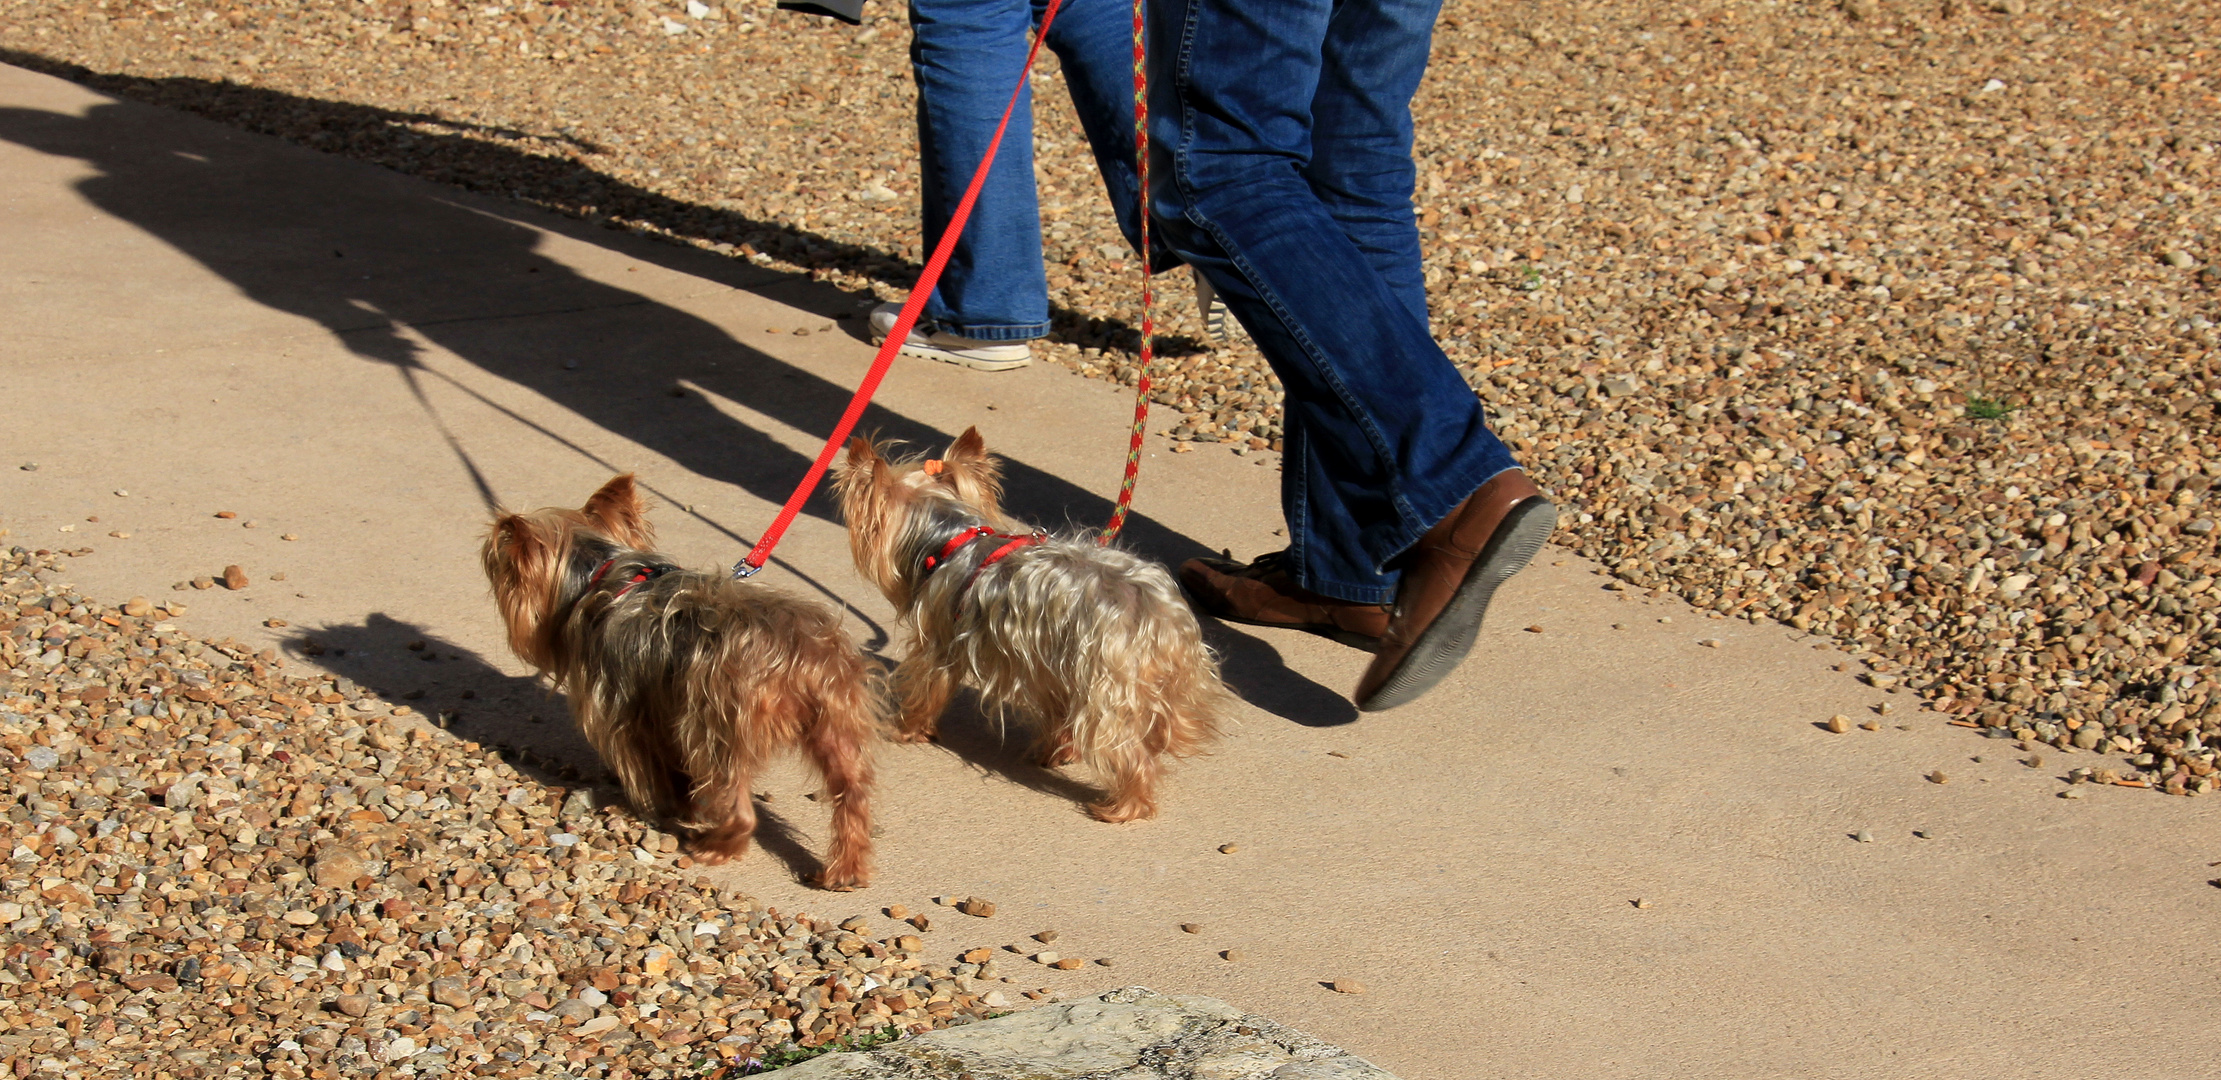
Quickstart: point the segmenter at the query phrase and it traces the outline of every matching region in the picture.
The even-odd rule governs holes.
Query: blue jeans
[[[988,146],[1026,57],[1030,32],[1046,6],[1046,0],[911,0],[912,59],[919,92],[918,125],[922,161],[921,184],[926,251],[937,243]],[[969,222],[923,315],[951,334],[980,340],[1015,341],[1042,337],[1051,327],[1035,181],[1029,87],[1021,95],[1004,140]],[[1139,190],[1134,158],[1131,7],[1128,0],[1063,0],[1045,47],[1056,54],[1127,243],[1138,245]]]
[[[1410,103],[1424,70],[1440,0],[1148,0],[1152,214],[1174,254],[1203,272],[1253,337],[1285,388],[1283,499],[1297,584],[1326,596],[1354,602],[1392,602],[1399,556],[1483,483],[1518,463],[1487,426],[1477,397],[1431,337],[1415,213]]]

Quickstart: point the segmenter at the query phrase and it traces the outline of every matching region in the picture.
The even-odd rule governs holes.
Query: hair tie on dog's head
[[[945,467],[942,461],[938,459],[928,459],[923,464],[922,471],[929,475],[939,475],[944,471]]]

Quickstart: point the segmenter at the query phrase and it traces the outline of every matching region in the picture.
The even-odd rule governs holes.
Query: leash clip
[[[732,579],[737,580],[743,580],[754,576],[762,567],[749,563],[745,558],[735,564],[732,571]]]

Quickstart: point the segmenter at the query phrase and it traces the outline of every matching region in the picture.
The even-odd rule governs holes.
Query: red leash
[[[1026,87],[1039,52],[1062,1],[1049,0],[1017,84],[989,146],[924,269],[854,396],[814,463],[755,547],[732,569],[735,578],[746,578],[759,571],[822,479],[836,453],[849,436],[904,343],[937,284],[980,193],[1021,93]]]
[[[747,578],[761,569],[820,481],[879,386],[937,284],[979,194],[1042,45],[1062,2],[1049,0],[1023,70],[986,153],[926,265],[862,382],[814,463],[755,547],[732,569],[735,578]],[[1149,370],[1153,357],[1153,294],[1149,218],[1149,173],[1143,0],[1134,0],[1133,35],[1135,136],[1137,176],[1140,189],[1139,227],[1142,276],[1142,320],[1135,412],[1128,456],[1113,514],[1098,540],[1107,545],[1118,536],[1126,522],[1137,484],[1146,426],[1151,385]],[[1020,544],[1011,544],[989,558],[990,563]]]

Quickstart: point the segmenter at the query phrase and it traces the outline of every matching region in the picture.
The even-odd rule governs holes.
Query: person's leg
[[[1138,248],[1140,197],[1135,157],[1132,28],[1132,9],[1129,0],[1064,0],[1046,45],[1057,54],[1066,87],[1099,170],[1116,219],[1130,246]],[[1034,0],[1037,12],[1046,8],[1046,0]]]
[[[1332,203],[1313,186],[1314,173],[1347,180],[1342,170],[1316,165],[1316,133],[1337,150],[1353,140],[1318,125],[1312,103],[1364,81],[1346,67],[1353,52],[1394,69],[1375,96],[1392,97],[1417,77],[1400,69],[1424,67],[1430,22],[1411,18],[1363,23],[1383,38],[1360,51],[1340,46],[1330,67],[1328,45],[1333,29],[1361,0],[1294,0],[1254,6],[1233,0],[1159,0],[1152,6],[1154,212],[1175,252],[1203,271],[1251,333],[1284,384],[1289,441],[1284,490],[1297,582],[1308,590],[1343,601],[1385,603],[1396,595],[1395,559],[1486,480],[1515,465],[1507,448],[1488,431],[1476,397],[1428,334],[1421,295],[1415,307],[1403,275],[1385,276],[1378,264],[1394,251],[1370,233],[1362,245],[1338,216],[1360,201],[1336,193]],[[1330,100],[1330,119],[1408,109],[1408,89],[1400,101],[1365,106]]]
[[[1409,105],[1422,77],[1441,0],[1375,0],[1339,6],[1329,22],[1318,85],[1312,99],[1312,155],[1304,177],[1344,231],[1389,286],[1424,322],[1428,309],[1418,226],[1413,203],[1416,169],[1412,154],[1413,128]]]
[[[1396,604],[1354,697],[1362,710],[1393,708],[1426,692],[1469,653],[1496,587],[1528,564],[1555,525],[1554,511],[1485,424],[1479,402],[1429,335],[1411,211],[1409,99],[1427,58],[1434,0],[1284,0],[1268,8],[1232,0],[1158,0],[1152,76],[1170,83],[1154,98],[1152,136],[1164,140],[1165,175],[1152,178],[1151,204],[1174,250],[1206,274],[1249,329],[1284,384],[1290,438],[1285,487],[1295,585],[1313,596]],[[1273,588],[1267,575],[1219,574],[1221,604]],[[1183,566],[1183,581],[1210,577],[1210,566]]]
[[[912,60],[919,93],[918,115],[925,250],[937,244],[993,136],[1026,58],[1034,15],[1031,0],[911,0]],[[946,333],[981,342],[1018,342],[1044,335],[1049,327],[1047,291],[1035,188],[1029,89],[1023,92],[974,211],[923,314]]]

